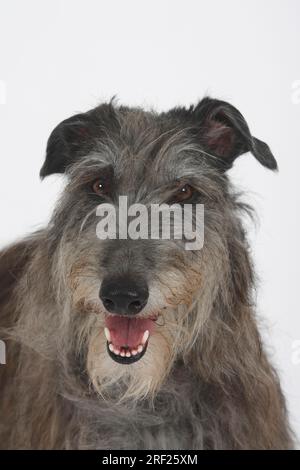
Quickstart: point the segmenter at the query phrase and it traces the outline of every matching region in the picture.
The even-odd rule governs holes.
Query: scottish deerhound
[[[243,223],[243,215],[249,208],[231,186],[227,172],[239,156],[249,151],[266,169],[277,170],[277,164],[267,144],[252,136],[245,120],[238,110],[228,103],[206,97],[195,106],[175,108],[163,113],[121,106],[112,101],[65,120],[54,129],[48,140],[46,158],[40,173],[41,177],[59,173],[65,174],[66,186],[48,226],[2,251],[0,261],[0,339],[6,343],[6,364],[0,366],[0,443],[3,448],[52,449],[284,449],[293,448],[293,437],[288,422],[284,399],[276,373],[269,362],[261,342],[254,310],[255,279]],[[204,244],[202,250],[184,250],[183,240],[114,238],[100,241],[96,236],[95,208],[105,202],[115,204],[119,195],[127,195],[129,203],[205,204]]]

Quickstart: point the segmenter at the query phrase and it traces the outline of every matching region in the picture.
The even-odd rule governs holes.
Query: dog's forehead
[[[107,133],[106,138],[96,139],[93,151],[79,163],[80,171],[84,172],[85,168],[89,171],[91,163],[95,169],[95,173],[100,172],[106,167],[111,167],[115,178],[121,186],[137,186],[142,182],[151,186],[170,182],[186,176],[193,175],[197,172],[203,172],[207,166],[202,149],[192,138],[188,127],[161,115],[140,110],[130,110],[118,113],[119,129]]]

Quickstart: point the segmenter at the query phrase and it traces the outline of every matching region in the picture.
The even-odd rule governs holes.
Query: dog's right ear
[[[71,164],[75,158],[87,151],[89,145],[90,146],[96,131],[93,119],[86,113],[81,113],[73,116],[61,122],[52,132],[47,142],[46,155],[45,161],[40,171],[40,177],[43,178],[49,175],[57,173],[64,173],[67,166]]]
[[[97,140],[105,138],[111,132],[118,132],[119,128],[119,123],[114,105],[114,96],[109,103],[103,103],[88,112],[77,114],[61,122],[52,132],[47,142],[46,157],[45,161],[40,171],[40,177],[43,178],[49,175],[57,173],[64,173],[67,167],[79,158],[89,153],[95,146]]]

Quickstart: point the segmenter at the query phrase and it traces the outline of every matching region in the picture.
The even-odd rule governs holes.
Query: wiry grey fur
[[[267,145],[251,136],[246,122],[237,110],[227,103],[206,98],[195,107],[174,109],[162,114],[117,106],[112,102],[66,120],[55,129],[49,139],[46,160],[41,172],[42,177],[55,173],[66,173],[66,188],[48,226],[26,239],[7,248],[0,254],[0,337],[7,343],[7,365],[0,365],[0,446],[4,448],[79,449],[287,449],[293,446],[283,398],[277,376],[265,354],[257,328],[253,302],[254,275],[241,218],[248,207],[242,204],[229,183],[227,171],[240,154],[250,151],[266,168],[275,169],[277,164]],[[205,242],[201,251],[185,251],[183,242],[176,240],[117,240],[99,241],[95,235],[97,198],[90,190],[90,183],[109,168],[113,175],[114,203],[118,195],[128,195],[129,202],[168,202],[179,179],[197,190],[197,201],[205,204]],[[144,357],[132,365],[117,364],[108,356],[103,332],[105,311],[98,294],[103,277],[109,274],[146,276],[150,291],[149,302],[140,315],[158,314],[157,326]]]

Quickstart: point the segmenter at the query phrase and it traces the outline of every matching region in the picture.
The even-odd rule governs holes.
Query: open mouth
[[[149,338],[154,328],[154,319],[148,318],[143,318],[129,317],[117,315],[108,315],[105,320],[105,326],[104,331],[107,341],[107,351],[111,358],[115,361],[122,364],[131,364],[141,359],[144,355],[147,349]]]

